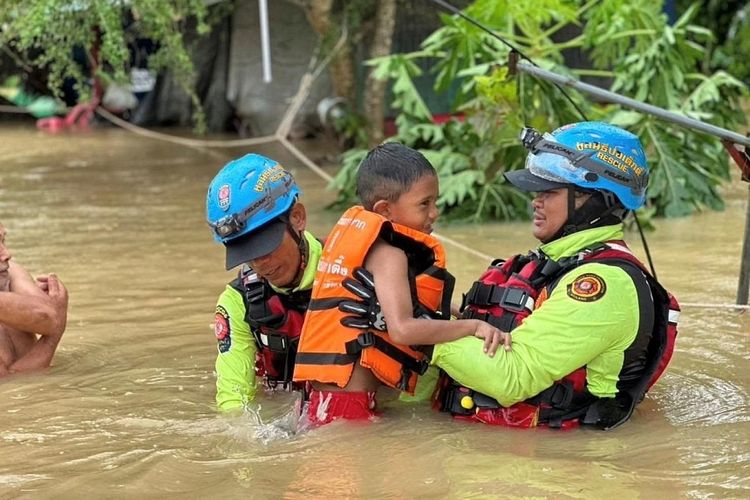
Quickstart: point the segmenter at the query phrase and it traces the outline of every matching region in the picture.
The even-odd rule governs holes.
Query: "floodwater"
[[[223,248],[213,243],[203,219],[205,189],[211,177],[228,160],[249,151],[240,149],[198,150],[143,138],[113,128],[83,134],[45,135],[24,124],[0,127],[0,220],[6,227],[13,256],[34,274],[55,271],[71,290],[69,324],[51,369],[43,373],[15,376],[0,380],[0,498],[288,498],[317,497],[402,498],[411,497],[490,498],[744,498],[750,497],[750,312],[689,306],[683,311],[680,336],[671,366],[627,424],[613,431],[520,431],[456,422],[423,406],[391,405],[379,422],[367,424],[338,423],[313,431],[295,433],[290,412],[294,402],[286,393],[262,399],[257,411],[235,416],[218,415],[213,408],[215,341],[211,327],[214,301],[232,275],[223,270]],[[659,277],[684,303],[734,303],[748,189],[738,182],[727,188],[727,211],[705,213],[678,220],[656,220],[658,230],[648,236]],[[485,255],[504,256],[533,246],[528,223],[440,226],[437,231]],[[312,231],[323,235],[338,215],[323,209],[332,196],[322,180],[276,144],[253,149],[274,157],[293,170],[303,188]],[[449,267],[458,275],[458,290],[465,290],[486,265],[487,260],[448,244]],[[628,237],[639,248],[636,233]]]

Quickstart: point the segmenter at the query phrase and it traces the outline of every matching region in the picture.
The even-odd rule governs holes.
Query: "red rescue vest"
[[[255,372],[268,388],[275,388],[280,384],[287,389],[293,388],[291,383],[298,342],[311,294],[310,290],[297,291],[290,294],[281,294],[274,290],[267,281],[261,278],[253,271],[245,266],[238,277],[230,285],[241,293],[246,310],[245,321],[249,324],[258,349],[255,362]]]
[[[680,308],[675,298],[656,281],[622,241],[610,241],[584,250],[576,256],[557,261],[535,254],[517,255],[506,261],[496,261],[480,278],[464,296],[462,317],[482,319],[505,331],[511,331],[544,302],[560,279],[568,272],[581,265],[592,261],[621,267],[631,276],[638,292],[641,309],[641,327],[633,344],[642,343],[646,353],[635,366],[622,367],[621,379],[630,378],[626,386],[618,384],[619,392],[615,398],[596,398],[586,390],[586,368],[581,367],[535,397],[506,408],[501,406],[493,399],[462,386],[444,376],[436,396],[436,406],[455,415],[493,424],[517,427],[533,427],[542,424],[552,427],[572,427],[581,423],[609,429],[619,425],[628,419],[647,391],[663,373],[673,354]],[[653,318],[649,302],[653,296]]]

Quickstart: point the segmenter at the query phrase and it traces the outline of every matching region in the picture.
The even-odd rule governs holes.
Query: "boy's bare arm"
[[[492,354],[502,340],[505,345],[509,347],[509,339],[506,334],[486,323],[478,320],[436,321],[427,319],[413,318],[411,296],[408,279],[407,258],[403,251],[378,240],[372,248],[364,265],[373,275],[376,293],[388,326],[388,334],[394,342],[406,345],[425,345],[451,341],[465,336],[474,335],[485,339],[486,350],[491,349]]]

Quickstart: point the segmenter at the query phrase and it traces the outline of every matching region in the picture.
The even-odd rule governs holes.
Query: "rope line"
[[[192,139],[154,131],[135,125],[120,118],[100,106],[96,108],[96,113],[113,124],[140,136],[172,143],[185,146],[196,147],[221,148],[228,148],[258,145],[276,141],[276,136],[272,135],[255,138],[242,139],[236,140],[210,140]]]
[[[21,107],[6,105],[0,105],[0,112],[4,113],[23,114],[30,114],[30,111],[25,108]]]
[[[273,135],[237,140],[207,140],[191,139],[153,131],[133,124],[116,116],[100,106],[96,108],[96,113],[115,125],[140,136],[195,148],[227,148],[249,146],[278,142],[290,153],[323,180],[330,183],[334,178],[319,166],[287,139],[290,130],[294,119],[309,95],[310,88],[321,72],[328,64],[336,52],[342,47],[347,35],[345,28],[341,37],[334,48],[327,56],[325,60],[314,69],[317,54],[311,59],[310,68],[301,79],[298,89],[276,131]],[[432,233],[437,239],[462,251],[489,262],[495,258],[439,233]],[[698,308],[731,309],[744,311],[750,309],[750,305],[695,303],[681,303],[681,307]]]

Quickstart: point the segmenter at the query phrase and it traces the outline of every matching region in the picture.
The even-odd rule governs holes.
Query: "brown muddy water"
[[[750,313],[690,306],[683,311],[677,349],[670,368],[626,425],[608,433],[586,430],[568,432],[510,430],[456,422],[423,406],[391,405],[379,422],[368,424],[339,423],[313,431],[293,433],[290,396],[263,398],[255,411],[233,417],[217,414],[213,408],[215,341],[211,326],[215,299],[232,275],[223,270],[223,248],[213,243],[203,218],[205,187],[217,170],[228,160],[250,150],[197,150],[142,138],[118,130],[51,136],[24,125],[0,126],[0,214],[14,258],[34,273],[57,272],[71,291],[69,325],[50,371],[0,380],[0,497],[5,498],[408,498],[750,498]],[[748,188],[738,182],[726,188],[727,209],[676,220],[659,220],[649,240],[660,278],[684,303],[730,303],[734,302]],[[504,256],[533,247],[528,223],[440,226],[437,231],[485,255]],[[338,216],[323,209],[332,196],[322,180],[276,144],[252,149],[274,157],[293,170],[303,189],[312,231],[324,235]],[[486,259],[448,244],[449,265],[464,291],[487,264]],[[635,234],[629,235],[633,248],[640,248]]]

